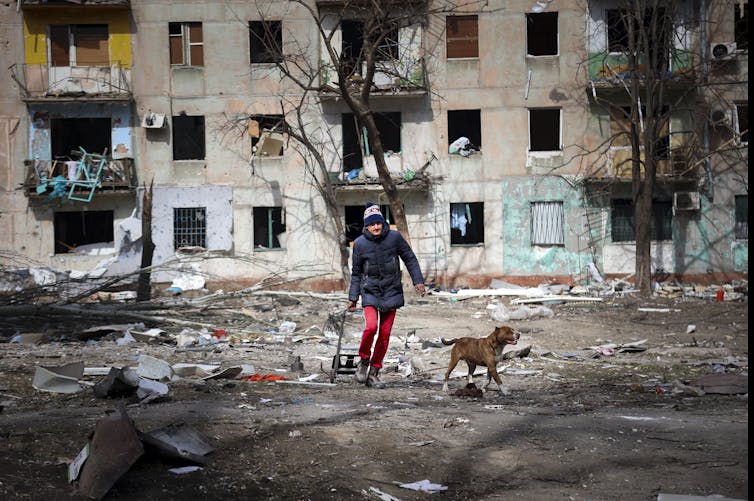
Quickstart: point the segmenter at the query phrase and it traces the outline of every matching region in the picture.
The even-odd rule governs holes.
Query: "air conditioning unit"
[[[140,125],[145,128],[162,128],[165,123],[165,114],[156,114],[152,112],[145,114]]]
[[[731,110],[721,107],[711,108],[709,115],[709,121],[711,126],[716,127],[721,127],[730,126],[732,119],[732,114]]]
[[[700,192],[675,192],[673,200],[673,209],[676,211],[698,211],[701,207]]]
[[[715,43],[711,44],[710,52],[712,61],[722,61],[730,59],[734,56],[736,52],[737,46],[735,42],[727,42],[725,43]]]

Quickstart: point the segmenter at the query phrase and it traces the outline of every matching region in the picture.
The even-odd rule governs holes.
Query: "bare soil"
[[[748,499],[748,394],[691,394],[675,385],[717,372],[748,375],[748,301],[726,301],[614,298],[598,303],[570,303],[549,305],[555,316],[505,322],[524,332],[518,346],[532,346],[528,356],[503,361],[498,367],[504,381],[504,395],[491,389],[478,399],[453,395],[466,384],[462,377],[451,378],[449,393],[441,390],[450,347],[435,347],[439,337],[484,336],[495,326],[487,307],[495,298],[474,298],[458,301],[413,295],[398,314],[382,377],[388,388],[378,390],[354,383],[352,375],[338,374],[332,386],[326,373],[336,351],[337,338],[323,334],[328,314],[342,309],[346,302],[302,297],[282,304],[278,297],[250,296],[199,310],[192,317],[233,334],[257,322],[260,335],[193,349],[180,348],[170,343],[117,345],[113,335],[85,342],[76,335],[88,327],[109,323],[100,319],[0,318],[6,342],[12,333],[48,332],[51,341],[35,345],[0,342],[0,499],[39,500],[82,499],[66,478],[67,467],[94,431],[97,422],[122,402],[137,429],[146,432],[174,423],[185,423],[201,433],[215,448],[203,469],[182,475],[167,471],[178,464],[146,454],[117,481],[103,499],[143,500],[234,499],[322,500],[326,499],[477,500],[656,500],[661,493]],[[225,367],[250,363],[256,373],[283,375],[288,382],[185,379],[169,382],[169,397],[149,403],[95,397],[91,385],[74,395],[43,392],[31,387],[36,365],[53,366],[83,360],[87,367],[136,366],[142,353],[170,362],[216,364]],[[341,353],[355,352],[363,322],[360,312],[346,317]],[[646,350],[600,355],[591,347],[614,343],[620,346],[645,339]],[[399,486],[424,480],[444,489],[432,494]],[[286,320],[297,323],[294,334],[264,332],[263,325],[278,326]],[[158,322],[152,325],[175,335],[184,327]],[[304,372],[291,372],[291,359],[300,356]],[[321,374],[314,385],[297,380],[310,374]],[[84,378],[94,384],[100,377]],[[486,378],[476,377],[478,387]]]

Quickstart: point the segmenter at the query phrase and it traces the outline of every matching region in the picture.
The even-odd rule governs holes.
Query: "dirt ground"
[[[200,432],[213,447],[202,470],[178,475],[168,470],[179,463],[145,454],[116,482],[103,499],[142,500],[237,499],[323,500],[327,499],[438,500],[655,500],[678,495],[748,499],[748,394],[695,393],[679,385],[712,373],[748,375],[748,301],[611,297],[601,302],[550,304],[553,315],[505,322],[523,333],[517,348],[531,347],[528,355],[505,360],[498,365],[505,392],[489,391],[479,398],[455,396],[466,383],[462,377],[452,377],[448,393],[441,389],[451,347],[437,345],[439,337],[484,336],[495,326],[488,307],[496,301],[508,304],[510,298],[479,297],[455,301],[430,295],[420,298],[409,293],[407,306],[399,311],[383,374],[386,390],[357,385],[350,374],[337,374],[332,385],[326,372],[336,351],[337,339],[326,325],[328,313],[342,311],[346,300],[261,295],[237,298],[179,314],[226,331],[231,341],[189,348],[165,342],[117,345],[115,333],[83,342],[81,332],[88,327],[119,322],[82,315],[72,319],[4,315],[0,351],[0,499],[39,500],[81,499],[66,478],[67,467],[92,434],[98,421],[122,403],[137,429],[146,432],[180,422]],[[186,378],[169,382],[168,397],[147,403],[96,397],[91,387],[102,377],[84,376],[89,385],[76,394],[43,392],[32,387],[36,366],[56,366],[83,360],[86,367],[136,367],[139,355],[149,355],[171,363],[194,363],[253,367],[253,374],[285,376],[284,382]],[[341,353],[354,353],[363,323],[360,311],[346,317]],[[45,332],[51,337],[38,345],[9,342],[14,333]],[[150,325],[176,335],[186,327],[159,320]],[[272,330],[286,321],[297,324],[293,334]],[[592,348],[612,343],[619,347],[612,354]],[[427,480],[422,486],[438,492],[411,489],[404,485]],[[291,371],[295,357],[301,357],[303,372]],[[646,350],[619,350],[638,341]],[[155,316],[169,317],[171,308],[155,309]],[[298,380],[317,373],[317,379]]]

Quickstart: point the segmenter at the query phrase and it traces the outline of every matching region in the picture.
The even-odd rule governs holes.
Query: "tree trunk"
[[[153,181],[151,181],[148,190],[145,186],[145,190],[142,207],[142,215],[141,219],[142,225],[142,245],[141,268],[138,278],[137,285],[137,301],[147,301],[151,299],[151,273],[148,269],[151,267],[155,245],[152,239],[151,233],[152,211],[152,193]]]

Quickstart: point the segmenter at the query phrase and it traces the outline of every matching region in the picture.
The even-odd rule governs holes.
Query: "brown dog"
[[[448,380],[451,373],[460,360],[466,361],[469,371],[467,378],[469,384],[473,382],[473,374],[478,364],[488,368],[488,379],[482,390],[485,390],[491,383],[492,378],[497,383],[498,389],[502,394],[502,383],[497,371],[497,360],[507,344],[515,345],[520,337],[519,333],[506,326],[496,327],[491,334],[484,338],[464,337],[452,340],[440,339],[444,345],[453,345],[450,362],[444,378],[443,392],[448,390]]]

